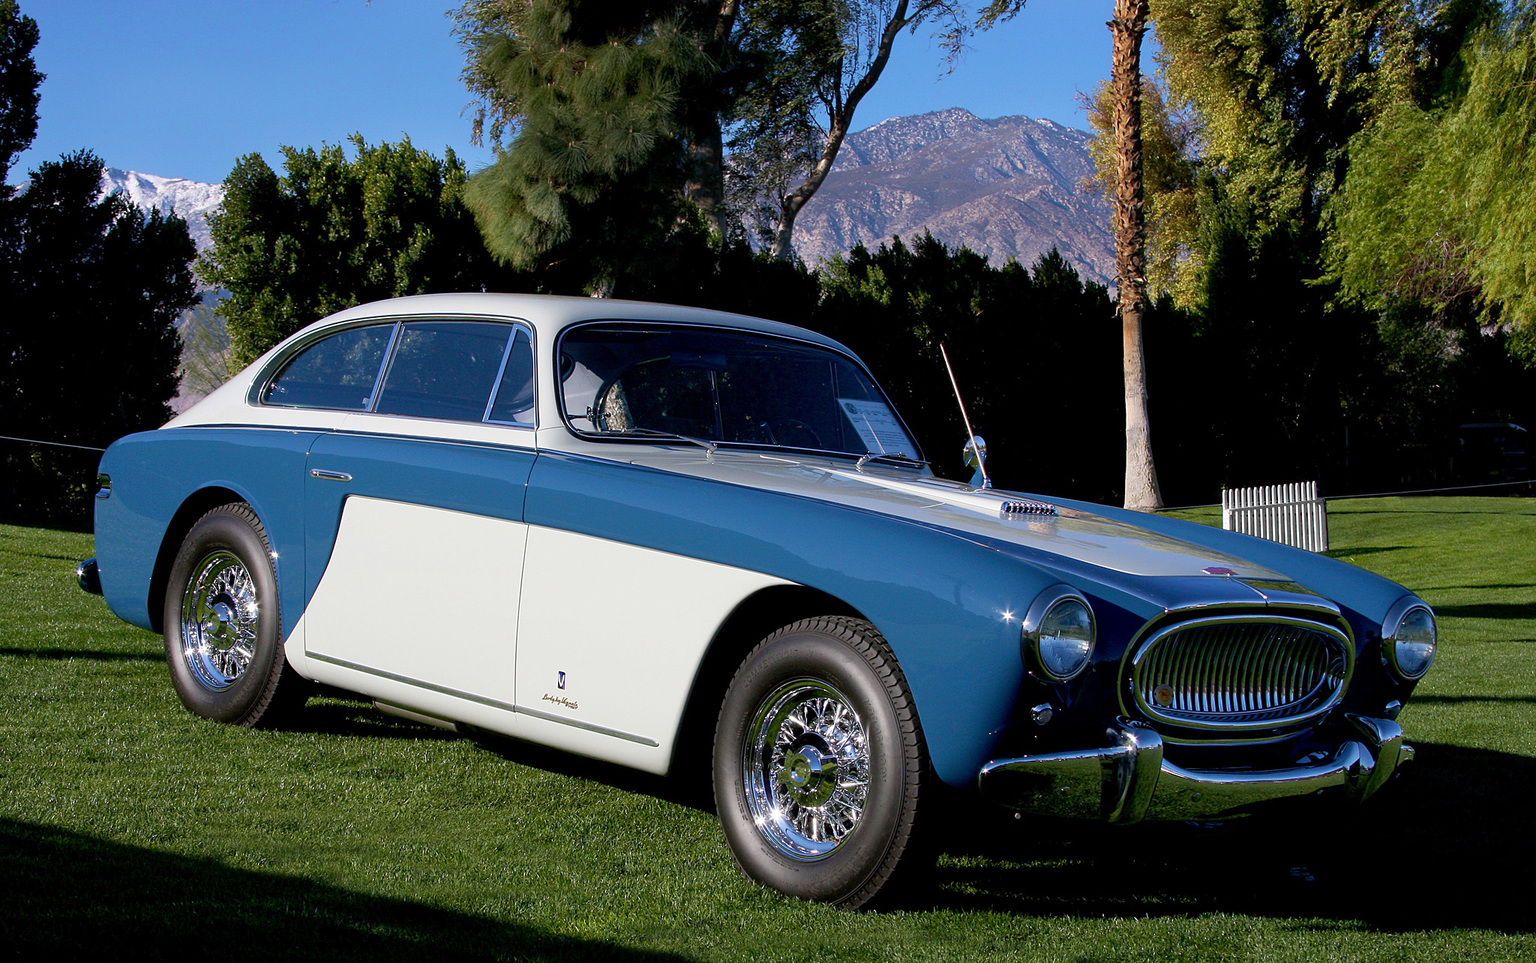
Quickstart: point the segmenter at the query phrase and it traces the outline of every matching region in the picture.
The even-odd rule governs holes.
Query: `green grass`
[[[73,585],[73,562],[92,553],[88,535],[0,526],[0,956],[74,950],[216,959],[303,958],[814,960],[1536,960],[1536,918],[1528,908],[1536,850],[1529,812],[1536,789],[1536,500],[1437,498],[1334,502],[1329,508],[1335,554],[1410,585],[1441,614],[1441,657],[1401,720],[1419,751],[1416,770],[1360,812],[1246,822],[1218,835],[1156,825],[1118,830],[974,819],[941,858],[932,890],[903,912],[849,914],[788,900],[748,883],[733,866],[711,814],[676,784],[518,744],[482,744],[379,715],[361,702],[314,700],[297,731],[252,732],[199,721],[182,711],[167,681],[160,638],[125,625]]]

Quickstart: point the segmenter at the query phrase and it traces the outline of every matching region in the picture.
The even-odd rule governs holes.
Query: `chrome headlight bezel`
[[[1395,603],[1384,618],[1382,628],[1382,659],[1388,670],[1399,680],[1411,682],[1421,679],[1432,666],[1437,652],[1438,636],[1437,621],[1431,608],[1419,598],[1408,596]]]
[[[1024,617],[1021,632],[1021,650],[1026,665],[1031,672],[1051,682],[1067,682],[1078,676],[1091,664],[1096,643],[1096,620],[1091,605],[1083,594],[1065,583],[1058,583],[1049,587],[1037,596]]]

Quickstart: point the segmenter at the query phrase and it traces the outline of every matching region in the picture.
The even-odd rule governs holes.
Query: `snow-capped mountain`
[[[176,214],[184,219],[199,254],[211,246],[211,236],[207,220],[208,215],[217,211],[222,204],[225,192],[222,184],[211,184],[111,168],[106,168],[101,185],[103,195],[120,190],[134,204],[144,210],[158,210],[164,215]]]

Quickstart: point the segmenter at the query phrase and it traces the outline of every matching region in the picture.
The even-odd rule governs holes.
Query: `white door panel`
[[[511,707],[514,697],[518,593],[527,528],[523,523],[382,499],[356,496],[346,498],[334,551],[304,616],[305,651],[309,659],[337,662],[445,691],[475,696]]]
[[[699,662],[719,626],[742,599],[765,586],[787,583],[759,573],[553,529],[530,527],[519,624],[517,705],[533,718],[526,724],[531,738],[555,742],[555,724],[613,733],[614,752],[654,744],[653,756],[664,767]],[[579,751],[608,758],[596,743]]]

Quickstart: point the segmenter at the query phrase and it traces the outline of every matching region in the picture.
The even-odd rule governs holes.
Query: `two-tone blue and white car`
[[[728,846],[747,875],[794,896],[857,907],[890,892],[933,851],[935,794],[947,789],[1026,812],[1127,824],[1141,820],[1221,820],[1303,796],[1364,801],[1412,757],[1395,718],[1436,651],[1435,618],[1426,604],[1400,586],[1324,556],[1172,519],[941,480],[930,472],[902,419],[862,363],[836,341],[789,325],[705,310],[610,300],[501,295],[437,295],[366,304],[309,325],[164,428],[119,439],[102,458],[96,506],[97,559],[82,563],[82,577],[125,620],[164,634],[174,689],[196,715],[242,725],[270,724],[300,706],[316,682],[364,695],[384,711],[447,727],[494,732],[657,773],[711,773]]]

